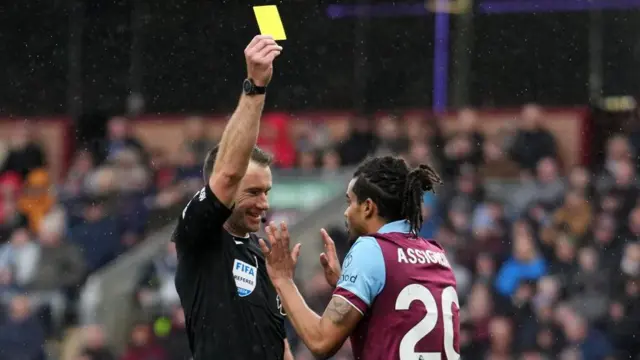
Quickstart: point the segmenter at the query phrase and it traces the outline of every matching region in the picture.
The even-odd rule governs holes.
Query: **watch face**
[[[249,93],[251,93],[253,89],[253,85],[250,80],[246,79],[245,79],[243,83],[243,91],[248,94]]]

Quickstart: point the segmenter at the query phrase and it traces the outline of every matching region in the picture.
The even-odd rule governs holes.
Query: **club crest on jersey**
[[[239,296],[244,297],[250,295],[254,290],[256,286],[257,278],[257,272],[258,272],[256,267],[247,263],[236,259],[233,265],[233,274],[238,293]]]

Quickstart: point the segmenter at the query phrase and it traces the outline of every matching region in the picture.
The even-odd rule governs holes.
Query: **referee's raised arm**
[[[210,151],[204,165],[204,179],[206,184],[187,205],[182,213],[173,236],[180,254],[186,244],[199,244],[206,238],[211,238],[216,231],[220,229],[231,214],[235,196],[241,181],[247,171],[258,136],[261,116],[265,100],[266,87],[271,79],[274,60],[282,50],[271,37],[259,35],[253,38],[245,50],[247,77],[242,84],[242,94],[236,109],[227,124],[218,146]]]
[[[259,131],[260,120],[265,100],[266,87],[271,79],[273,68],[272,63],[282,50],[271,37],[259,35],[253,38],[245,50],[248,77],[243,84],[243,91],[236,109],[225,128],[220,143],[212,174],[209,178],[209,186],[220,202],[229,208],[233,206],[234,198],[240,182],[246,173],[253,148],[256,144]]]

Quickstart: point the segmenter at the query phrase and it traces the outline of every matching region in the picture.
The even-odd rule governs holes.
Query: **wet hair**
[[[204,163],[203,170],[203,174],[205,183],[207,183],[213,171],[217,155],[219,151],[219,145],[217,145],[208,152]],[[263,150],[257,146],[254,146],[251,153],[251,161],[255,162],[258,164],[266,167],[271,165],[273,161],[273,155]]]
[[[360,203],[369,198],[377,205],[378,215],[388,221],[406,220],[410,223],[411,231],[414,235],[418,233],[423,221],[421,208],[423,193],[427,191],[434,191],[434,185],[443,183],[438,174],[429,165],[420,165],[412,170],[402,158],[390,156],[383,156],[365,160],[354,173],[355,180],[352,190]]]

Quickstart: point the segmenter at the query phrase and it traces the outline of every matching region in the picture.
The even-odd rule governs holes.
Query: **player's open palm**
[[[283,221],[279,228],[272,222],[265,228],[267,235],[269,245],[262,239],[259,240],[260,247],[265,257],[269,276],[274,283],[285,280],[293,280],[296,265],[300,252],[301,244],[296,244],[292,250],[290,247],[290,236],[286,225]]]
[[[326,280],[332,287],[336,287],[338,281],[341,275],[341,267],[334,242],[325,229],[321,229],[321,235],[323,240],[324,246],[324,252],[320,254],[320,262],[323,268]]]
[[[255,85],[263,87],[268,85],[271,79],[273,72],[273,60],[281,53],[282,49],[275,41],[272,37],[268,36],[259,35],[254,37],[244,51],[247,65],[247,72],[248,78],[252,79]]]

